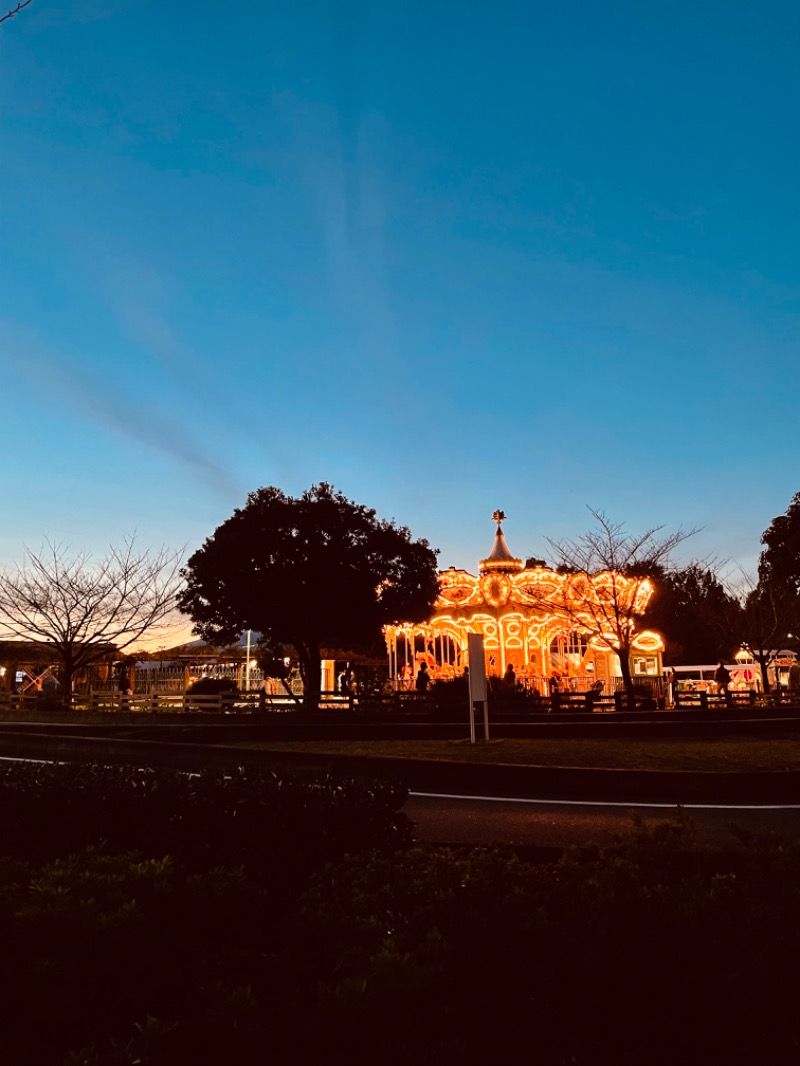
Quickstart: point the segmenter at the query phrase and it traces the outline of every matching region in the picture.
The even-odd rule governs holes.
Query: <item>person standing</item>
[[[714,680],[717,686],[718,692],[727,696],[729,692],[729,688],[731,677],[730,673],[722,661],[720,662],[714,676]]]
[[[731,676],[723,662],[720,662],[716,671],[714,677],[719,693],[724,695],[726,704],[728,708],[732,707],[733,701],[729,686],[730,686]]]
[[[667,675],[667,702],[668,706],[675,706],[677,701],[677,675],[675,669],[671,668]]]
[[[431,677],[428,671],[427,664],[423,661],[420,665],[419,670],[417,674],[415,687],[417,691],[423,694],[427,692],[431,679]]]

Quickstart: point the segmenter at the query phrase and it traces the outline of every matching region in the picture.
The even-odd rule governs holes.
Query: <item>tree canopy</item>
[[[731,614],[731,631],[738,644],[748,650],[761,667],[764,692],[770,691],[769,667],[780,651],[795,642],[800,625],[800,493],[795,493],[785,514],[775,517],[761,536],[763,547],[759,560],[756,580],[745,578],[737,591],[738,609]]]
[[[737,602],[710,568],[698,562],[694,562],[683,568],[667,569],[661,566],[656,567],[650,576],[654,586],[654,593],[642,619],[646,626],[663,634],[666,642],[665,665],[684,663],[708,664],[730,656],[737,641],[730,631],[729,620]]]
[[[324,647],[365,647],[375,640],[383,625],[403,621],[420,621],[430,616],[438,591],[436,554],[426,540],[413,540],[409,529],[377,517],[374,510],[351,501],[327,483],[319,483],[294,499],[275,487],[263,487],[249,494],[246,505],[233,513],[190,558],[182,574],[187,582],[179,601],[181,610],[192,618],[197,634],[209,641],[230,641],[247,629],[259,631],[268,641],[291,645],[297,651],[307,706],[312,706],[319,698],[321,651]]]
[[[764,548],[759,559],[758,575],[760,582],[772,582],[782,584],[788,590],[800,596],[800,493],[795,493],[785,514],[776,517],[762,535],[761,542]]]

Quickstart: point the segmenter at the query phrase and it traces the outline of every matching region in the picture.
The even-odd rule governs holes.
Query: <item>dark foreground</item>
[[[633,819],[637,817],[650,824],[675,817],[679,810],[677,806],[575,801],[570,803],[548,800],[440,796],[412,794],[404,808],[415,824],[415,837],[421,842],[476,846],[506,845],[519,849],[556,849],[606,847],[629,834]],[[683,808],[692,820],[697,844],[721,851],[736,851],[744,838],[775,835],[792,844],[800,843],[800,806],[708,806]]]
[[[528,858],[513,849],[446,849],[415,845],[402,790],[383,783],[281,778],[270,773],[198,774],[90,766],[35,767],[19,764],[0,771],[0,813],[5,857],[0,864],[0,981],[5,1059],[16,1064],[227,1064],[300,1063],[473,1064],[517,1060],[555,1064],[795,1061],[798,1044],[796,961],[800,952],[800,850],[771,839],[742,840],[735,853],[703,848],[685,816],[649,827],[634,826],[612,846]]]

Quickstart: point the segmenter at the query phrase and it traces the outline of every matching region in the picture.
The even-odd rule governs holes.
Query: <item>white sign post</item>
[[[487,743],[489,739],[487,685],[485,667],[484,644],[483,634],[468,634],[469,686],[470,721],[470,743],[475,743],[475,708],[478,703],[483,705],[484,739]]]

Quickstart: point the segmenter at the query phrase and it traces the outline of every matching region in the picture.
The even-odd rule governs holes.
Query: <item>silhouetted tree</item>
[[[744,577],[736,590],[738,603],[728,618],[730,634],[740,646],[748,650],[761,669],[764,691],[769,693],[771,686],[768,669],[772,664],[778,652],[785,648],[800,625],[800,493],[794,495],[785,514],[776,517],[762,535],[760,543],[764,546],[759,559],[756,579]]]
[[[732,646],[741,647],[750,653],[761,669],[763,692],[768,693],[772,688],[767,668],[772,665],[779,651],[785,648],[795,614],[796,594],[778,582],[761,579],[754,581],[743,578],[737,590],[738,595],[727,617],[726,628],[730,636]]]
[[[730,656],[735,649],[735,638],[731,635],[728,621],[738,602],[711,569],[696,561],[685,567],[673,569],[657,566],[650,575],[655,590],[643,616],[643,624],[663,634],[666,642],[664,661],[666,665],[685,663],[708,664]]]
[[[369,645],[384,624],[428,619],[438,593],[436,554],[425,540],[412,540],[409,529],[376,517],[375,511],[351,501],[323,482],[294,499],[273,486],[250,493],[246,506],[235,511],[189,560],[183,573],[187,584],[180,598],[180,608],[193,619],[197,633],[211,642],[235,638],[243,629],[258,630],[268,642],[290,644],[297,652],[304,689],[304,707],[315,708],[319,701],[322,646],[357,647]]]
[[[800,598],[800,493],[796,493],[793,498],[785,514],[776,517],[762,535],[760,543],[765,546],[759,558],[758,573],[759,582],[782,587],[788,593]]]
[[[18,569],[0,573],[0,625],[8,635],[34,642],[50,650],[60,665],[59,678],[65,698],[70,698],[75,671],[109,656],[109,651],[125,649],[152,632],[165,628],[169,615],[175,611],[182,555],[162,549],[156,554],[136,553],[132,537],[120,548],[111,547],[108,554],[95,565],[88,554],[69,555],[63,546],[49,542],[37,554],[27,549],[24,563]]]

